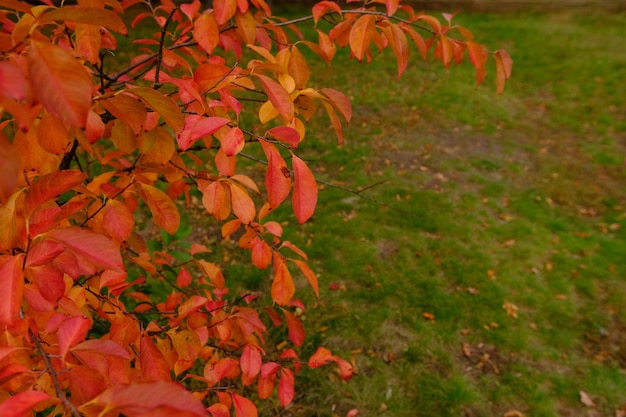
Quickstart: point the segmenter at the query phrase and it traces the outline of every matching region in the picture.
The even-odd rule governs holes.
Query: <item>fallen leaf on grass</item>
[[[509,410],[503,414],[503,417],[525,417],[525,414],[517,410]]]
[[[508,315],[514,318],[518,318],[518,307],[515,305],[507,301],[506,300],[502,307],[506,311],[507,315]]]
[[[579,391],[580,399],[581,403],[588,407],[595,407],[595,403],[593,401],[587,393],[581,390]]]
[[[433,320],[435,319],[435,315],[431,313],[427,312],[423,312],[422,314],[425,319],[429,320]]]
[[[462,351],[465,357],[470,358],[472,354],[471,348],[469,344],[465,342],[463,342],[462,347]]]

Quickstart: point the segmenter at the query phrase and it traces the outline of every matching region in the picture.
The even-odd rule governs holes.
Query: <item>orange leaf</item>
[[[75,28],[76,46],[77,51],[92,64],[98,63],[99,59],[99,53],[101,45],[100,26],[78,23]]]
[[[409,59],[409,48],[408,41],[404,32],[396,24],[390,24],[389,26],[381,27],[381,29],[387,37],[390,43],[395,56],[396,56],[398,72],[398,77],[400,77],[407,68]]]
[[[488,59],[488,53],[487,49],[483,46],[475,42],[471,41],[466,41],[466,45],[468,50],[468,54],[470,59],[476,70],[476,76],[477,84],[480,85],[484,79],[486,73],[485,69],[485,65]]]
[[[51,397],[47,394],[39,391],[30,390],[28,391],[24,391],[4,399],[0,405],[0,416],[25,417],[32,415],[33,413],[32,409],[38,404],[49,399]]]
[[[140,361],[142,374],[145,381],[156,381],[160,380],[167,381],[171,380],[171,374],[170,369],[162,353],[154,343],[149,335],[145,334],[142,338],[140,344]]]
[[[156,225],[170,234],[176,233],[180,224],[180,214],[177,207],[172,200],[167,194],[155,187],[143,183],[139,183],[144,194],[144,200],[150,210]]]
[[[440,53],[439,57],[442,61],[445,67],[448,67],[452,61],[454,57],[454,52],[452,44],[450,40],[446,36],[442,35],[440,37],[440,41],[437,46],[437,49]]]
[[[291,49],[291,54],[289,58],[288,65],[289,74],[292,76],[296,84],[296,87],[299,89],[305,88],[308,81],[310,77],[310,71],[309,67],[305,58],[296,46],[297,45],[293,45]]]
[[[170,127],[177,133],[181,132],[185,124],[185,119],[179,107],[173,99],[153,89],[142,87],[137,87],[128,91],[143,100],[145,104],[160,115],[169,127]]]
[[[119,247],[115,244],[107,237],[92,231],[78,227],[70,227],[66,228],[59,228],[50,230],[46,235],[61,243],[76,256],[97,267],[119,271],[123,271],[124,269]]]
[[[234,16],[236,12],[237,6],[236,0],[213,0],[213,7],[215,16],[219,25],[221,25],[225,23]]]
[[[230,157],[235,155],[242,151],[244,147],[245,143],[243,132],[238,127],[234,127],[227,130],[221,137],[221,144],[226,156]]]
[[[312,173],[306,164],[298,156],[292,155],[292,164],[295,177],[295,182],[292,197],[292,204],[294,212],[300,224],[305,222],[313,215],[317,203],[318,191],[316,182]]]
[[[265,184],[268,195],[268,201],[272,209],[280,205],[288,195],[291,188],[291,175],[284,160],[275,146],[261,139],[260,143],[268,161],[268,165],[265,180]]]
[[[25,200],[24,205],[25,216],[28,217],[41,205],[51,199],[55,199],[61,194],[72,189],[80,184],[88,177],[80,171],[76,170],[68,170],[56,172],[43,176],[36,181],[32,183]]]
[[[338,139],[338,144],[342,146],[344,139],[341,122],[337,114],[331,104],[327,103],[329,102],[322,101],[322,105],[323,105],[331,121],[331,123],[334,129]]]
[[[278,395],[280,403],[283,407],[287,407],[293,400],[295,394],[294,385],[294,376],[291,370],[286,368],[282,368],[278,388]]]
[[[317,297],[319,297],[319,286],[317,276],[313,271],[304,261],[298,260],[291,260],[296,264],[303,274],[313,289]]]
[[[350,100],[346,95],[339,91],[332,89],[328,88],[324,88],[319,91],[328,99],[328,100],[333,107],[341,114],[346,122],[349,123],[351,119],[352,115],[352,106]]]
[[[98,8],[75,6],[66,6],[49,10],[39,15],[38,20],[41,23],[51,22],[57,20],[88,24],[98,26],[103,26],[109,29],[124,35],[128,34],[128,30],[119,16],[115,13],[109,10],[102,8]]]
[[[256,211],[254,203],[252,199],[248,194],[245,189],[236,184],[231,182],[226,182],[230,190],[232,209],[235,215],[240,219],[243,224],[248,224],[252,222],[256,215]]]
[[[290,340],[294,345],[299,346],[303,344],[305,337],[305,332],[304,328],[300,319],[288,310],[282,310],[285,316],[288,329],[288,336]]]
[[[403,28],[412,40],[420,52],[424,61],[427,57],[428,48],[425,41],[420,34],[409,26],[403,24]]]
[[[504,91],[505,81],[510,78],[513,62],[507,52],[503,50],[497,50],[494,56],[496,63],[497,90],[497,93],[500,94]]]
[[[227,218],[231,210],[229,197],[223,184],[219,181],[214,181],[207,184],[206,180],[199,183],[199,189],[203,195],[202,200],[203,205],[209,214],[211,214],[218,220],[223,220]]]
[[[76,60],[72,54],[55,45],[43,42],[31,41],[28,57],[29,74],[33,89],[38,99],[49,112],[73,126],[82,127],[86,125],[92,94],[92,81],[85,68]]]
[[[138,135],[142,130],[143,125],[146,120],[147,113],[144,105],[140,103],[137,99],[125,94],[118,94],[110,98],[101,101],[101,103],[107,111],[130,127],[135,135]]]
[[[256,407],[252,401],[233,393],[232,396],[233,405],[235,409],[235,417],[258,417],[258,412]]]
[[[273,259],[274,274],[271,292],[273,301],[282,306],[288,304],[295,292],[295,287],[290,273],[283,257],[278,253]]]
[[[271,78],[260,74],[254,74],[261,82],[265,91],[270,101],[282,118],[288,122],[293,119],[295,108],[292,100],[286,90],[277,82]]]
[[[252,247],[251,256],[253,263],[256,267],[260,269],[264,269],[268,267],[272,260],[272,251],[269,245],[265,241],[260,239],[257,237]]]
[[[0,294],[2,294],[3,301],[0,304],[0,324],[11,325],[18,317],[22,302],[24,280],[22,268],[22,264],[23,254],[16,256],[0,256]]]
[[[134,219],[133,214],[124,203],[117,200],[109,200],[104,210],[103,221],[103,227],[110,235],[119,241],[125,241],[129,238],[133,231],[134,225]]]
[[[192,283],[192,277],[188,270],[183,267],[182,267],[178,274],[176,279],[176,283],[180,288],[184,288],[188,286]]]
[[[213,15],[204,13],[199,16],[194,23],[193,38],[197,41],[199,46],[208,54],[212,54],[214,49],[219,43],[219,29],[217,20]]]
[[[70,317],[60,325],[57,332],[57,336],[61,358],[64,359],[71,347],[75,345],[84,338],[91,327],[91,321],[84,317]]]
[[[50,114],[46,113],[42,117],[37,129],[37,140],[40,146],[49,153],[59,155],[67,151],[72,139],[67,128],[61,120]]]
[[[341,17],[341,8],[337,2],[331,1],[320,1],[313,6],[312,11],[313,19],[316,24],[320,18],[325,15],[328,11],[332,11],[338,13]]]
[[[296,149],[301,139],[300,135],[297,130],[291,127],[287,126],[277,126],[267,131],[265,135],[269,135],[274,138],[288,144]]]
[[[308,366],[312,368],[317,368],[327,364],[331,362],[335,361],[335,357],[333,356],[331,351],[323,347],[318,347],[317,351],[311,356],[308,362]]]
[[[152,382],[114,385],[78,409],[88,415],[97,415],[99,410],[102,415],[106,414],[119,413],[131,416],[149,415],[153,417],[175,416],[179,417],[206,417],[206,410],[201,401],[179,384],[167,381],[156,381]]]
[[[357,19],[350,31],[349,40],[350,49],[359,62],[361,61],[369,49],[370,44],[375,31],[375,23],[376,19],[374,15],[364,15]]]

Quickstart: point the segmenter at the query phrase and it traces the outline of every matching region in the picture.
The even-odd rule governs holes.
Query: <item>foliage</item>
[[[408,66],[411,40],[425,59],[429,50],[447,67],[463,60],[466,51],[481,84],[488,56],[495,57],[497,90],[501,92],[513,65],[505,51],[488,52],[467,29],[452,24],[453,15],[444,15],[444,22],[393,1],[369,2],[347,11],[334,2],[323,1],[313,6],[312,15],[290,21],[273,15],[264,0],[214,0],[212,9],[202,10],[199,0],[179,6],[168,0],[155,7],[143,1],[84,0],[73,6],[33,6],[17,0],[4,0],[0,12],[0,90],[2,174],[0,181],[0,291],[5,299],[0,308],[0,415],[20,416],[43,410],[48,415],[211,416],[257,416],[257,402],[276,392],[283,408],[293,403],[295,378],[302,366],[315,368],[334,362],[341,378],[350,379],[353,365],[322,347],[305,361],[296,352],[306,338],[300,317],[306,306],[295,297],[294,271],[319,295],[318,280],[301,248],[283,238],[283,226],[271,214],[291,196],[291,207],[300,225],[312,217],[317,201],[317,183],[306,162],[295,153],[305,137],[306,125],[321,106],[342,143],[342,123],[351,121],[350,99],[335,89],[309,87],[309,66],[301,48],[306,47],[330,65],[338,46],[347,47],[358,61],[372,59],[371,47],[393,50],[400,76]],[[196,201],[221,224],[222,238],[236,238],[256,269],[271,269],[271,303],[265,303],[261,293],[232,294],[225,277],[210,248],[195,239],[170,252],[165,244],[184,236],[180,213]],[[131,27],[155,22],[159,29],[153,38],[134,40],[140,51],[122,70],[115,58],[117,35],[129,34],[123,18],[134,12]],[[268,331],[264,320],[287,328],[289,341],[277,349],[264,344]],[[246,158],[265,165],[264,190],[240,168]],[[295,24],[306,20],[318,24],[318,42],[303,39]],[[149,221],[164,232],[160,248],[138,220],[149,211]],[[260,158],[242,152],[244,148],[259,151]],[[451,38],[454,29],[464,40]],[[321,20],[331,24],[322,30]]]

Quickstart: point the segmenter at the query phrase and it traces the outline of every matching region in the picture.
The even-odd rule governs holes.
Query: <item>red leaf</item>
[[[180,288],[184,288],[190,285],[192,281],[192,277],[190,273],[183,267],[182,267],[177,276],[176,282],[177,284]]]
[[[99,414],[96,410],[101,409],[103,414],[121,413],[130,416],[163,416],[206,417],[206,410],[202,402],[178,384],[167,381],[155,381],[144,383],[135,383],[128,385],[122,384],[111,387],[89,402],[80,407],[79,411],[83,410],[84,414],[93,415]],[[91,412],[86,414],[87,409]]]
[[[140,182],[141,189],[145,194],[144,200],[148,206],[153,217],[153,219],[157,226],[161,228],[170,234],[175,234],[179,227],[180,223],[180,214],[177,207],[172,200],[167,194],[155,187],[141,183]]]
[[[119,16],[115,13],[109,10],[102,8],[74,6],[66,6],[48,10],[37,17],[39,22],[44,23],[58,20],[75,22],[98,26],[103,26],[109,29],[124,35],[128,34],[128,30]]]
[[[317,23],[319,19],[329,11],[337,12],[341,17],[341,8],[337,2],[331,1],[320,1],[314,5],[312,9],[312,13],[315,23]]]
[[[283,407],[287,407],[293,400],[295,394],[294,385],[294,376],[291,370],[285,368],[281,368],[281,374],[278,389],[278,395],[280,403]]]
[[[298,156],[292,155],[292,164],[295,178],[295,182],[292,197],[292,204],[294,212],[300,224],[305,222],[313,215],[317,203],[318,193],[317,185],[314,176],[306,164]]]
[[[295,292],[295,287],[290,273],[284,259],[281,255],[277,254],[274,258],[273,266],[274,268],[274,274],[271,292],[273,301],[282,306],[288,304]]]
[[[486,73],[485,69],[485,65],[488,59],[488,53],[487,49],[483,46],[475,42],[471,41],[466,41],[466,45],[468,50],[468,53],[470,60],[476,69],[476,76],[477,84],[480,85],[484,78]]]
[[[288,195],[291,188],[291,184],[290,173],[284,160],[275,146],[262,140],[260,142],[268,161],[268,165],[265,180],[265,184],[267,191],[270,208],[275,208],[281,204]]]
[[[133,214],[124,203],[117,200],[109,200],[104,210],[103,223],[104,228],[111,236],[119,241],[126,241],[132,234],[134,227],[134,218]]]
[[[222,148],[227,156],[231,157],[237,154],[243,150],[245,143],[243,132],[238,127],[234,127],[229,129],[221,136],[221,140]]]
[[[398,9],[399,8],[400,0],[385,0],[387,15],[390,16],[394,15]]]
[[[317,276],[313,270],[303,261],[299,260],[291,260],[296,264],[303,274],[309,283],[309,284],[313,289],[317,297],[319,297],[319,286]]]
[[[256,407],[252,401],[233,393],[232,395],[233,405],[235,409],[235,417],[258,417],[258,412]]]
[[[392,24],[388,26],[382,27],[381,29],[387,37],[390,43],[395,56],[396,56],[398,72],[398,77],[400,77],[408,66],[409,56],[409,46],[407,38],[405,34],[398,25]]]
[[[364,15],[357,19],[350,31],[349,38],[349,42],[350,48],[357,60],[361,61],[368,50],[375,31],[375,23],[376,19],[374,15]]]
[[[73,55],[57,46],[49,43],[31,41],[28,57],[29,69],[29,74],[33,89],[38,99],[48,111],[73,126],[85,127],[90,106],[92,93],[92,81],[85,68],[75,59]],[[69,78],[67,74],[73,74]]]
[[[213,0],[213,7],[215,16],[219,25],[221,25],[225,23],[234,16],[236,12],[237,6],[236,0]]]
[[[31,245],[28,252],[26,260],[26,267],[33,267],[43,265],[49,263],[65,250],[65,246],[58,242],[45,239],[36,239]]]
[[[226,405],[219,403],[215,403],[208,407],[207,410],[211,415],[213,417],[230,417],[230,414],[229,409]]]
[[[177,133],[181,132],[185,124],[185,118],[175,101],[171,98],[153,89],[142,87],[137,87],[128,91],[144,101],[146,105],[159,114],[170,128],[171,128]]]
[[[277,126],[267,131],[265,135],[269,135],[274,138],[288,144],[293,148],[297,148],[297,147],[301,140],[300,134],[294,128],[286,126]]]
[[[335,359],[330,350],[322,347],[319,347],[315,353],[311,356],[308,362],[308,366],[312,368],[317,368],[327,364],[334,361]]]
[[[75,345],[84,338],[91,327],[91,322],[89,319],[82,317],[70,317],[61,324],[57,332],[57,336],[60,352],[60,356],[64,359],[71,347]]]
[[[96,267],[118,271],[124,271],[123,264],[119,249],[110,239],[93,231],[76,227],[70,227],[66,228],[59,228],[51,230],[46,234],[61,243],[76,256],[92,264]]]
[[[179,148],[184,151],[190,147],[196,140],[214,133],[222,127],[229,123],[231,120],[221,117],[206,117],[198,115],[190,115],[186,117],[184,129],[177,135],[177,140]]]
[[[260,74],[254,74],[261,82],[266,92],[271,103],[276,109],[282,118],[288,122],[293,119],[295,109],[293,101],[285,89],[277,82],[271,78]]]
[[[82,183],[87,177],[87,175],[77,170],[66,170],[48,174],[41,177],[36,181],[32,183],[25,201],[25,210],[28,217],[35,209],[48,200],[57,197],[64,192],[68,191]]]
[[[214,14],[204,14],[199,16],[194,23],[193,38],[197,41],[199,46],[208,54],[212,54],[214,49],[219,43],[219,30],[218,23],[213,15]]]
[[[261,354],[259,350],[249,345],[246,345],[243,350],[240,360],[240,364],[242,372],[245,376],[251,379],[255,377],[260,373],[262,365],[262,359]]]
[[[149,335],[145,334],[142,338],[140,344],[140,362],[142,374],[146,381],[158,381],[160,380],[167,381],[171,380],[171,375],[170,368],[167,363],[165,358],[162,353],[154,343]]]
[[[292,343],[297,346],[301,346],[303,344],[305,337],[305,332],[304,328],[300,319],[288,310],[283,310],[288,328],[288,336]]]
[[[0,404],[0,416],[22,417],[31,416],[33,407],[42,402],[47,400],[51,397],[44,392],[29,390],[31,391],[24,391],[5,399]]]
[[[125,349],[115,342],[111,340],[89,339],[71,348],[71,352],[88,352],[102,355],[119,357],[125,359],[130,359],[130,354]]]
[[[29,87],[23,74],[16,65],[8,61],[0,61],[0,95],[18,101],[26,99],[29,94]]]
[[[0,294],[2,294],[2,301],[0,304],[0,324],[11,325],[18,317],[22,301],[24,280],[22,268],[22,264],[23,254],[16,256],[0,256]]]

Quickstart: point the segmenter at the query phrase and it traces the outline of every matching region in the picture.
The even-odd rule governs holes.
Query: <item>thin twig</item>
[[[74,417],[81,417],[81,416],[78,410],[67,398],[63,392],[59,383],[58,378],[58,374],[54,368],[50,360],[48,353],[44,349],[40,341],[33,331],[33,330],[29,328],[29,334],[35,345],[42,355],[43,358],[46,365],[47,370],[51,377],[55,390],[57,397],[61,399],[66,408],[69,409]]]
[[[153,88],[156,89],[160,88],[162,85],[159,80],[163,54],[164,42],[167,31],[167,28],[174,14],[177,10],[177,7],[173,8],[165,22],[161,30],[161,34],[158,53],[156,57],[156,65],[155,80]]]

